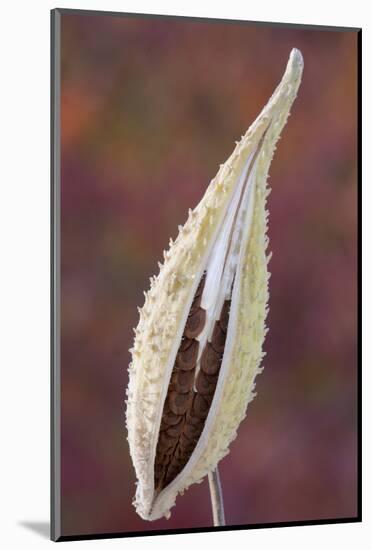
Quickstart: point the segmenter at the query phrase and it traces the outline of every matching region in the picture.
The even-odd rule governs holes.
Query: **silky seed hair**
[[[255,377],[261,370],[268,298],[267,212],[266,207],[268,169],[279,137],[299,88],[303,67],[302,54],[293,48],[281,82],[260,114],[236,146],[228,160],[220,168],[197,207],[189,211],[187,220],[166,252],[157,276],[150,279],[150,289],[145,294],[145,305],[140,309],[129,370],[126,417],[129,447],[138,482],[134,503],[137,513],[144,519],[153,521],[164,516],[168,517],[178,495],[212,471],[226,454],[246,413],[247,404],[254,398]]]

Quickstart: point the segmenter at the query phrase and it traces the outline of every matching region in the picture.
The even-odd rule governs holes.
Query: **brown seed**
[[[184,334],[187,338],[196,338],[202,331],[204,327],[206,319],[206,312],[203,308],[198,308],[195,313],[189,316],[185,327]]]
[[[186,417],[186,422],[193,425],[197,426],[199,425],[203,425],[204,419],[197,415],[197,414],[194,408],[194,401],[196,397],[199,394],[194,394],[193,397],[193,401],[192,406],[190,406],[187,412]]]
[[[183,429],[185,421],[185,417],[183,415],[180,422],[174,426],[172,426],[168,427],[166,432],[170,437],[174,438],[178,438]]]
[[[222,331],[220,324],[221,323],[217,321],[214,326],[213,332],[212,335],[211,343],[214,350],[220,353],[224,352],[225,343],[226,339],[226,333]]]
[[[202,395],[211,395],[214,393],[217,382],[217,378],[207,375],[201,370],[200,370],[197,377],[196,382],[196,391]]]
[[[195,294],[195,297],[197,297],[201,295],[203,291],[205,283],[206,277],[206,271],[205,271],[202,276],[199,284]]]
[[[167,467],[171,464],[170,463],[172,456],[173,455],[169,456],[160,452],[157,459],[158,461],[158,466],[161,467],[161,471],[160,468],[157,475],[159,479],[165,475]],[[156,464],[155,462],[155,466],[156,468]]]
[[[196,296],[192,303],[192,306],[191,306],[189,315],[193,315],[197,310],[200,306],[202,297],[201,293],[199,296]]]
[[[192,343],[192,341],[194,340],[183,337],[181,343],[179,347],[179,351],[184,351],[188,349]]]
[[[174,382],[174,388],[176,392],[183,393],[188,393],[192,389],[194,382],[195,370],[194,369],[190,370],[176,370],[176,378]]]
[[[209,409],[209,404],[203,395],[196,393],[193,402],[192,414],[193,413],[197,416],[202,419],[205,419],[208,413]]]
[[[174,453],[173,460],[177,462],[177,463],[181,463],[184,459],[184,454],[182,449],[178,443]]]
[[[206,394],[202,397],[204,397],[208,404],[209,410],[213,399],[213,398],[215,391],[216,388],[215,387],[213,392],[209,394]]]
[[[184,426],[184,434],[190,439],[196,438],[198,439],[202,431],[203,427],[202,425],[195,426],[191,424],[187,423]]]
[[[231,302],[230,300],[226,300],[223,305],[223,307],[220,316],[220,326],[224,333],[228,332],[227,331],[228,324],[229,320],[229,315]]]
[[[154,468],[155,474],[156,475],[160,476],[163,470],[163,468],[162,464],[155,464]]]
[[[174,438],[170,437],[167,433],[168,432],[161,432],[159,439],[159,442],[160,448],[163,452],[169,450],[174,444]]]
[[[183,431],[181,435],[179,440],[179,444],[183,452],[185,452],[189,450],[193,450],[197,442],[198,438],[198,436],[193,436],[189,435],[189,436]]]
[[[169,407],[168,401],[167,401],[164,408],[163,413],[162,422],[163,422],[167,425],[174,425],[178,424],[181,420],[181,416],[172,412]]]
[[[178,446],[175,452],[175,456],[178,463],[183,463],[184,466],[189,457],[192,453],[194,446],[190,444],[188,442],[186,447],[181,447],[180,444]]]
[[[174,414],[183,415],[186,411],[191,398],[191,393],[185,394],[180,394],[175,391],[171,391],[169,394],[169,406],[171,410]]]
[[[179,351],[176,357],[176,365],[182,370],[190,370],[194,368],[196,364],[197,357],[199,345],[199,342],[196,340],[191,340],[191,345],[187,349],[183,351]]]
[[[174,386],[176,382],[176,371],[174,368],[173,371],[172,371],[169,383],[169,388],[175,387]]]
[[[201,356],[201,368],[206,374],[211,375],[215,375],[219,371],[222,360],[222,354],[216,352],[210,343],[208,343],[205,348]]]
[[[166,451],[159,450],[157,457],[157,461],[159,461],[155,463],[155,467],[158,466],[163,470],[169,463],[171,459],[172,455],[173,454],[169,455]]]
[[[178,474],[180,470],[179,466],[171,465],[168,470],[166,476],[166,484],[169,484]]]

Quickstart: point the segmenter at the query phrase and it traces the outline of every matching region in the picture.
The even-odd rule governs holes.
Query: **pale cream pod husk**
[[[164,254],[164,262],[157,277],[151,278],[151,285],[140,313],[129,369],[126,417],[129,447],[138,482],[134,503],[137,512],[143,519],[154,520],[169,516],[177,495],[194,483],[202,480],[229,451],[229,446],[236,436],[238,426],[245,416],[247,406],[254,396],[254,379],[261,370],[260,365],[263,355],[262,347],[266,331],[265,322],[268,298],[267,217],[266,207],[268,170],[278,139],[298,90],[303,68],[303,57],[297,49],[293,49],[282,79],[269,101],[209,185],[201,201],[189,215],[176,240]],[[203,272],[207,269],[217,242],[238,189],[242,189],[244,210],[238,247],[227,336],[218,382],[204,428],[196,446],[186,465],[173,481],[157,494],[154,487],[154,465],[161,418],[173,366],[193,298]]]

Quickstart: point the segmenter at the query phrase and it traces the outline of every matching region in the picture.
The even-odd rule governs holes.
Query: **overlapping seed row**
[[[185,327],[182,340],[177,354],[165,402],[156,452],[155,465],[155,489],[160,490],[167,486],[182,470],[192,453],[202,432],[205,422],[215,391],[223,355],[229,316],[230,300],[225,302],[220,316],[220,320],[215,323],[211,341],[207,343],[201,356],[200,369],[195,382],[195,372],[199,347],[197,337],[203,330],[206,318],[206,312],[200,306],[202,294],[205,282],[206,273],[204,273],[195,295]]]

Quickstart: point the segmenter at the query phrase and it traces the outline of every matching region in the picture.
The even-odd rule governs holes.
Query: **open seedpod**
[[[267,104],[209,185],[202,200],[189,215],[175,242],[171,242],[157,277],[152,278],[135,334],[127,398],[127,425],[129,446],[138,481],[134,504],[139,515],[147,521],[169,516],[177,495],[212,471],[227,453],[240,423],[245,416],[247,404],[253,399],[254,382],[262,358],[268,295],[266,198],[268,170],[276,144],[298,90],[303,67],[301,52],[293,48],[281,82]]]

